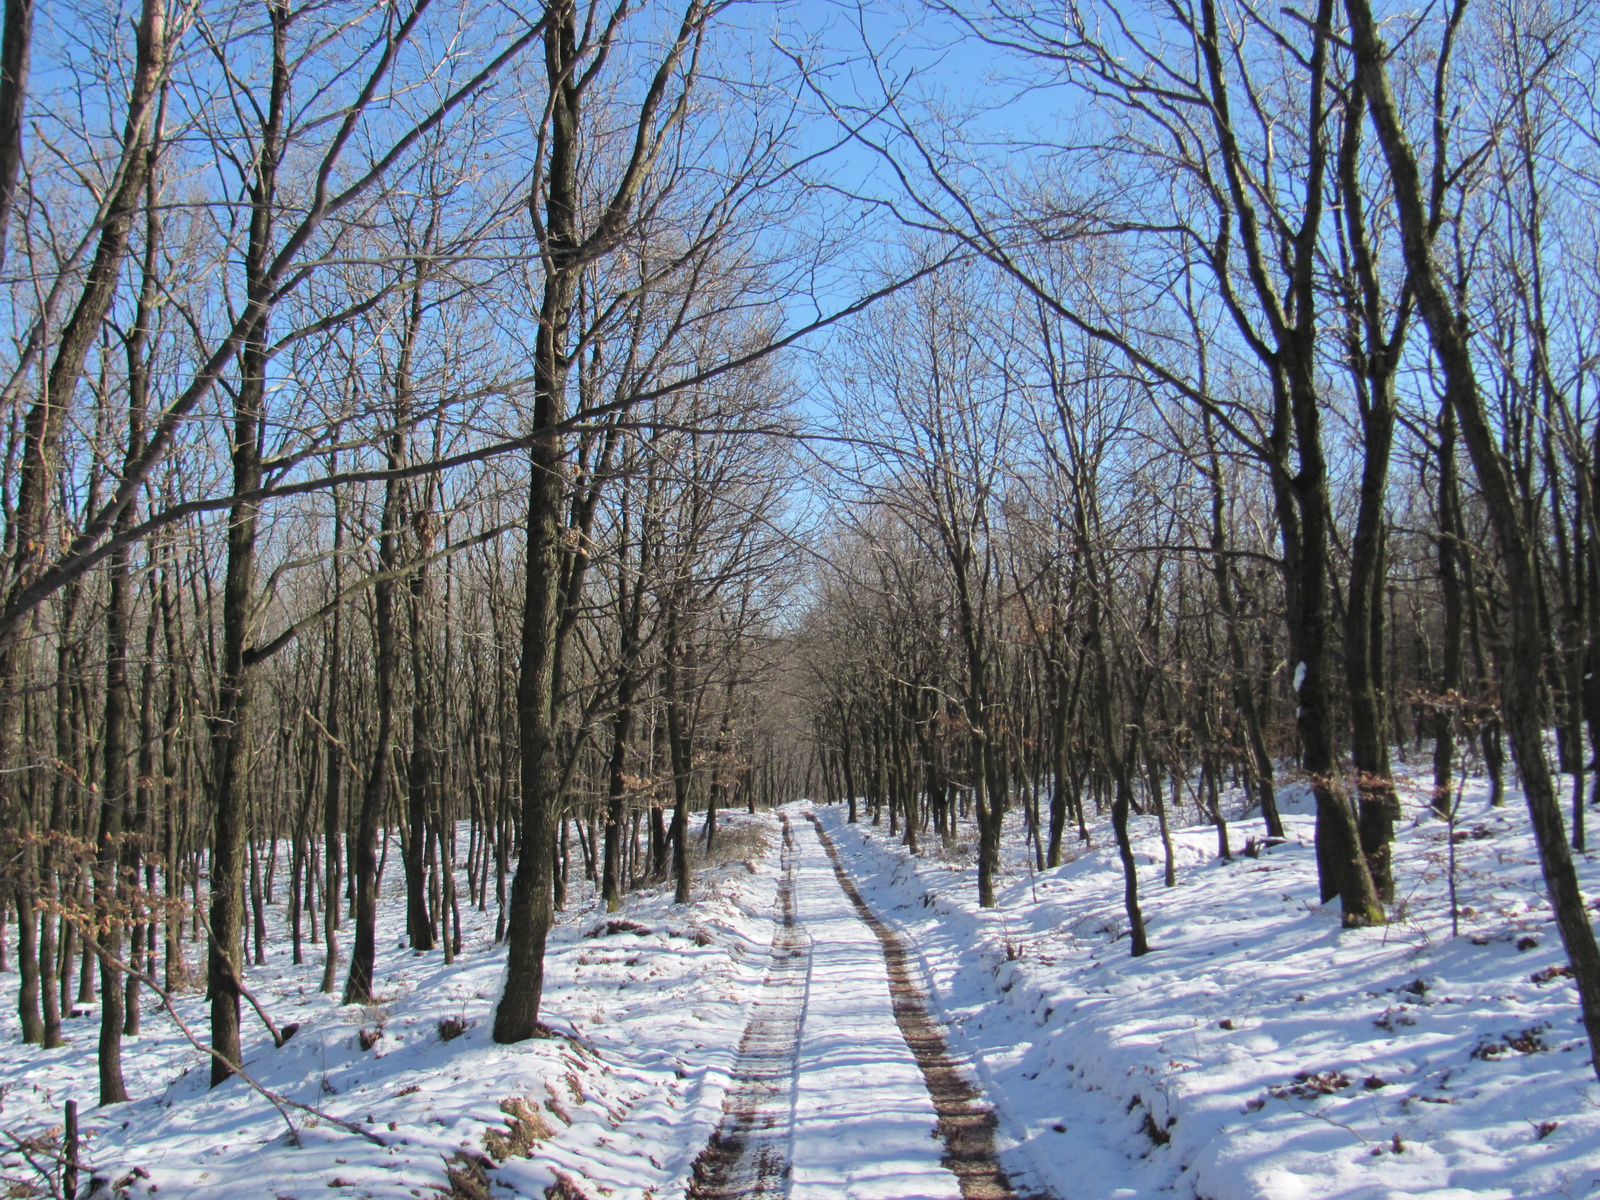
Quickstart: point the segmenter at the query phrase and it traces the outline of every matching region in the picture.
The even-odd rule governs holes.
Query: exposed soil
[[[883,948],[896,1023],[916,1062],[938,1114],[938,1132],[946,1147],[942,1163],[957,1176],[964,1200],[1042,1200],[1017,1192],[998,1161],[994,1139],[997,1122],[993,1111],[950,1054],[937,1024],[929,1017],[903,940],[871,911],[842,864],[836,850],[814,815],[808,813],[840,884],[862,921],[873,931]]]

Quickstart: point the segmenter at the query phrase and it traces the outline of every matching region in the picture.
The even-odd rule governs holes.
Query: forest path
[[[768,974],[746,1029],[721,1125],[696,1161],[689,1200],[733,1200],[737,1197],[781,1196],[796,1200],[1010,1200],[1018,1195],[995,1157],[993,1112],[949,1053],[938,1025],[928,1017],[902,940],[866,906],[820,825],[784,816],[778,927]]]

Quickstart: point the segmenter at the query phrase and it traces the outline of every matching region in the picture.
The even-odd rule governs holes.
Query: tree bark
[[[1406,265],[1445,383],[1445,396],[1455,413],[1493,525],[1506,579],[1511,642],[1502,677],[1502,714],[1518,764],[1552,907],[1579,993],[1583,1019],[1594,1054],[1593,1067],[1600,1076],[1600,951],[1585,906],[1563,827],[1559,801],[1543,750],[1544,699],[1541,672],[1546,642],[1540,618],[1533,542],[1506,461],[1497,441],[1480,393],[1464,315],[1457,310],[1433,254],[1433,235],[1419,169],[1388,78],[1387,54],[1368,0],[1345,0],[1358,72],[1388,168]]]
[[[0,44],[0,271],[4,266],[9,220],[14,206],[22,158],[22,134],[30,65],[34,0],[5,0],[4,29]]]
[[[259,503],[240,500],[230,508],[223,601],[223,649],[218,694],[218,711],[211,723],[215,789],[208,980],[212,1028],[212,1087],[228,1079],[242,1061],[239,1003],[251,753],[251,725],[254,685],[247,654],[253,629]],[[233,490],[246,495],[261,485],[263,418],[269,350],[267,342],[266,270],[271,256],[276,198],[276,179],[289,85],[288,36],[291,13],[279,0],[268,5],[273,58],[269,100],[250,189],[251,216],[245,260],[246,285],[250,299],[260,306],[243,342],[232,432]]]

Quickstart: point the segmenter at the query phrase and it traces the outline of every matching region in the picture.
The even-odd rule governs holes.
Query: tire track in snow
[[[795,900],[795,846],[788,816],[780,814],[783,826],[782,873],[777,894],[782,918],[772,940],[770,965],[758,1000],[741,1040],[733,1083],[725,1100],[723,1121],[694,1162],[687,1200],[735,1200],[739,1198],[787,1195],[791,1173],[790,1150],[791,1112],[801,1028],[805,1012],[811,939],[797,918]]]
[[[860,918],[879,939],[884,956],[896,1023],[917,1064],[938,1116],[938,1134],[946,1144],[943,1165],[957,1176],[964,1200],[1049,1200],[1018,1193],[998,1160],[994,1137],[998,1118],[949,1052],[937,1024],[930,1018],[916,984],[911,958],[901,938],[871,911],[844,867],[834,845],[814,814],[807,812],[841,886]],[[789,842],[788,823],[785,817],[786,846]]]

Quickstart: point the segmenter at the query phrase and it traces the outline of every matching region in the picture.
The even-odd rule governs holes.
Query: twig
[[[49,1194],[58,1200],[63,1195],[56,1176],[50,1168],[40,1165],[34,1158],[35,1153],[52,1160],[59,1167],[64,1165],[66,1161],[65,1154],[55,1152],[35,1139],[22,1139],[14,1131],[6,1130],[4,1135],[11,1141],[13,1150],[26,1162],[28,1167],[44,1180],[49,1189]]]
[[[1366,1138],[1350,1125],[1313,1110],[1299,1108],[1285,1101],[1286,1105],[1291,1111],[1316,1118],[1349,1132],[1365,1145],[1374,1145]]]

